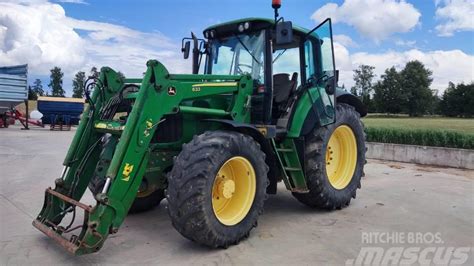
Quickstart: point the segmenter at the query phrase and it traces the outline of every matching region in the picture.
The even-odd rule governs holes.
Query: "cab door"
[[[321,127],[335,122],[335,89],[337,84],[337,80],[335,68],[333,42],[332,33],[331,20],[327,19],[309,33],[303,44],[304,58],[305,63],[304,68],[304,75],[306,86],[309,87],[308,91],[308,95],[312,103],[313,110],[318,118]]]

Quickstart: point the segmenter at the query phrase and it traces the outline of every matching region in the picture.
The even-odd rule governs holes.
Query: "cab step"
[[[277,144],[273,138],[272,142],[275,150],[279,161],[282,167],[284,178],[283,178],[286,188],[293,192],[304,193],[309,192],[306,183],[305,175],[301,165],[294,141],[292,138],[288,138],[281,142]]]

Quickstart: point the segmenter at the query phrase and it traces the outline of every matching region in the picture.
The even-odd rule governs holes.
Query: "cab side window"
[[[305,67],[306,81],[310,79],[310,78],[314,78],[316,74],[315,71],[314,52],[314,48],[313,44],[310,40],[306,40],[304,44]]]
[[[298,46],[294,48],[284,49],[275,51],[273,58],[273,73],[276,74],[280,73],[281,74],[285,73],[292,77],[295,72],[299,78],[300,76],[300,59],[299,52],[300,50]],[[297,81],[297,88],[300,84],[300,78]]]

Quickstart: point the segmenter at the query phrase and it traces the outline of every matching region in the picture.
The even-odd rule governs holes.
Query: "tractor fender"
[[[269,168],[268,175],[269,184],[267,188],[267,194],[276,194],[279,173],[279,169],[277,163],[277,158],[275,154],[271,144],[270,139],[266,138],[256,127],[250,124],[242,123],[231,120],[221,119],[204,119],[203,122],[212,122],[217,123],[222,125],[224,129],[241,133],[252,137],[259,144],[261,149],[266,155],[265,161]]]
[[[354,107],[356,111],[360,114],[361,118],[366,116],[368,112],[367,107],[363,104],[361,100],[354,95],[344,90],[337,88],[335,94],[336,98],[336,102],[345,103]]]
[[[335,93],[336,103],[344,103],[353,106],[358,113],[359,113],[361,117],[365,117],[368,113],[367,108],[356,96],[344,90],[337,88]],[[320,122],[318,115],[314,112],[310,111],[307,114],[300,132],[300,136],[304,136],[308,134],[315,126],[319,126]]]

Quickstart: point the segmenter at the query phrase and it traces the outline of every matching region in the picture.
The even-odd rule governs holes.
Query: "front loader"
[[[338,76],[334,62],[331,21],[326,20],[313,30],[306,30],[278,17],[279,1],[273,1],[275,19],[248,18],[212,26],[203,31],[204,39],[184,38],[182,50],[186,59],[192,51],[193,74],[170,74],[165,66],[156,60],[149,60],[144,78],[124,78],[111,68],[103,67],[98,78],[89,80],[86,86],[86,98],[88,103],[63,164],[65,168],[53,187],[46,190],[44,204],[33,225],[75,255],[99,251],[109,234],[116,234],[128,213],[150,210],[166,197],[172,224],[185,238],[210,247],[228,247],[247,237],[262,213],[264,200],[277,192],[277,183],[281,181],[297,200],[311,207],[333,210],[347,206],[359,187],[365,162],[365,142],[363,128],[360,118],[366,115],[366,109],[356,97],[336,87]],[[94,195],[95,206],[80,203],[87,189]],[[77,226],[74,222],[82,208],[84,214],[82,223]]]

